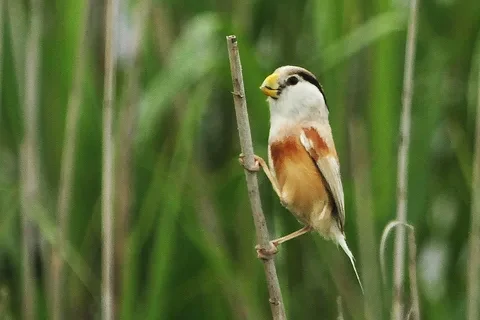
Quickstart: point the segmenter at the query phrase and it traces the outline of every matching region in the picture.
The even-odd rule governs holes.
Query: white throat
[[[269,140],[276,139],[289,134],[289,130],[299,126],[306,126],[323,123],[328,123],[328,110],[326,106],[325,100],[321,92],[314,86],[308,82],[302,81],[296,85],[285,87],[278,99],[268,98],[270,109],[270,136]]]

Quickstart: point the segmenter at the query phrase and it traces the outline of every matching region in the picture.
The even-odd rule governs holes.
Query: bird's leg
[[[254,168],[247,168],[244,163],[243,158],[244,158],[243,154],[240,154],[239,159],[239,161],[243,167],[247,170],[252,172],[256,172],[259,171],[259,167],[261,167],[266,175],[267,177],[270,181],[274,190],[282,202],[283,203],[280,190],[278,183],[276,179],[272,174],[269,168],[264,159],[256,155],[254,155],[255,163]]]
[[[270,249],[262,248],[258,244],[255,248],[257,252],[257,256],[262,259],[271,259],[272,256],[278,252],[278,246],[283,243],[290,240],[300,236],[311,231],[313,228],[310,226],[306,226],[302,228],[285,236],[270,241]]]
[[[273,245],[277,247],[279,245],[285,242],[298,237],[306,233],[310,232],[313,228],[310,226],[306,226],[302,228],[285,236],[275,239],[271,241]]]

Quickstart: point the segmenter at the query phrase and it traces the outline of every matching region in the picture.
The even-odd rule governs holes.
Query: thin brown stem
[[[337,299],[337,312],[338,310],[337,320],[344,320],[343,311],[342,300],[341,296],[338,296]]]
[[[479,318],[478,306],[479,298],[479,288],[478,284],[480,260],[480,58],[478,64],[478,84],[476,116],[476,124],[475,143],[472,168],[473,166],[472,188],[471,227],[469,245],[468,271],[467,292],[467,320],[474,320]]]
[[[0,98],[2,95],[2,84],[3,74],[2,76],[3,70],[3,54],[4,24],[4,20],[6,8],[5,4],[6,0],[0,0]],[[1,98],[0,100],[0,120],[1,122],[2,114],[2,109]]]
[[[242,151],[244,155],[244,161],[247,168],[253,168],[255,163],[253,145],[251,135],[246,102],[241,63],[236,35],[227,36],[227,42],[230,64],[233,86],[234,90],[233,94],[237,123]],[[244,170],[246,178],[248,192],[256,231],[257,241],[261,248],[270,249],[269,236],[265,218],[262,210],[257,177],[255,172]],[[272,314],[274,320],[286,319],[286,315],[275,265],[273,259],[262,260],[264,265],[264,269],[268,286],[269,298]]]
[[[271,172],[270,169],[263,158],[259,157],[258,155],[254,155],[255,163],[254,167],[246,167],[243,161],[243,154],[241,154],[239,160],[242,165],[248,170],[252,172],[257,171],[260,166],[263,170],[263,171],[271,183],[274,190],[281,202],[282,198],[278,182]]]
[[[84,77],[85,78],[88,19],[90,0],[86,0],[85,2],[75,62],[75,67],[71,92],[68,100],[63,149],[60,173],[59,191],[57,202],[57,215],[58,237],[57,245],[53,247],[51,266],[52,296],[52,320],[58,320],[63,319],[63,308],[64,290],[63,286],[64,276],[63,271],[64,267],[65,247],[68,240],[68,225],[70,212],[72,188],[73,188],[73,175],[75,168],[75,163],[74,158],[76,147],[77,126],[79,117],[80,107],[82,102]]]
[[[24,133],[22,143],[20,148],[21,178],[21,195],[22,199],[21,203],[22,215],[22,252],[23,264],[22,268],[23,284],[23,299],[22,303],[23,315],[23,319],[29,320],[36,318],[36,300],[34,270],[34,263],[33,259],[35,247],[35,228],[34,223],[31,219],[38,201],[39,181],[38,126],[39,98],[38,92],[39,88],[38,84],[40,57],[40,42],[42,30],[42,0],[31,0],[29,29],[26,42],[25,69]]]
[[[102,320],[114,320],[114,298],[113,294],[114,280],[113,274],[114,262],[114,207],[113,203],[114,191],[114,137],[112,128],[113,126],[113,108],[115,93],[116,56],[115,51],[115,42],[116,22],[118,18],[118,0],[107,0],[106,5],[105,32],[105,64],[104,87],[103,124],[103,155],[102,178],[102,239],[103,243],[102,250]]]
[[[126,98],[119,115],[118,141],[119,145],[117,157],[116,174],[117,178],[116,197],[117,218],[115,222],[115,268],[114,273],[116,281],[115,284],[115,298],[117,302],[115,309],[117,313],[121,310],[120,304],[122,293],[124,287],[122,274],[122,270],[125,263],[126,250],[128,241],[129,224],[131,207],[134,199],[134,176],[133,172],[134,162],[134,141],[136,117],[136,110],[138,109],[141,65],[141,55],[144,36],[149,14],[151,9],[151,0],[144,0],[138,2],[134,10],[134,33],[133,38],[135,42],[133,43],[134,50],[128,62],[126,77]]]
[[[408,158],[410,142],[411,110],[413,91],[413,84],[415,53],[416,45],[417,24],[418,4],[418,0],[411,0],[410,4],[409,23],[407,33],[407,38],[405,58],[401,119],[400,126],[400,142],[398,152],[397,177],[397,207],[396,220],[406,224],[407,218],[407,193],[408,171]],[[391,316],[393,320],[400,320],[404,318],[403,297],[403,291],[405,251],[405,232],[404,228],[399,228],[396,232],[394,251],[394,267],[393,278],[394,284],[392,310]]]
[[[415,320],[420,320],[420,310],[418,289],[417,274],[416,249],[415,230],[413,226],[401,221],[391,221],[384,229],[381,239],[379,256],[381,268],[381,273],[384,284],[386,287],[385,259],[386,240],[387,240],[390,233],[394,228],[400,227],[403,229],[408,228],[409,232],[408,240],[409,252],[409,270],[410,292],[412,303],[411,309],[407,318],[411,315]]]
[[[410,297],[412,302],[411,312],[414,320],[421,320],[418,289],[417,272],[417,265],[416,261],[417,251],[415,236],[415,232],[414,228],[410,228],[410,231],[408,236],[409,258],[409,262],[408,266],[409,270],[410,293]]]

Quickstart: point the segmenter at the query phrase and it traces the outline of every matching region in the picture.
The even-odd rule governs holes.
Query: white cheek
[[[292,87],[290,91],[287,96],[288,101],[289,105],[299,108],[306,109],[313,112],[313,110],[326,109],[325,101],[322,93],[314,86],[309,83],[307,84],[302,83],[302,85]]]
[[[270,140],[274,140],[284,135],[289,134],[288,129],[297,126],[299,123],[323,121],[328,121],[328,111],[326,107],[324,98],[321,92],[316,87],[309,83],[302,82],[297,85],[285,88],[278,99],[267,98],[270,108]]]
[[[299,84],[285,88],[278,99],[268,98],[271,108],[271,115],[274,116],[278,115],[292,119],[299,120],[309,115],[314,115],[317,113],[328,116],[328,112],[323,95],[315,86],[307,82],[300,82]]]

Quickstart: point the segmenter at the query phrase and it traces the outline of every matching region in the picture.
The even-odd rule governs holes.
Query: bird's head
[[[260,88],[262,92],[266,95],[269,103],[272,116],[279,115],[295,118],[302,118],[319,115],[328,117],[328,111],[322,87],[314,75],[309,71],[303,68],[295,66],[282,66],[276,70],[264,80]]]

